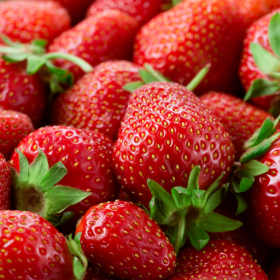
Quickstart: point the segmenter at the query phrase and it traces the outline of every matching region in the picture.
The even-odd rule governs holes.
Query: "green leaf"
[[[7,55],[8,54],[19,54],[23,52],[23,50],[19,48],[16,48],[4,46],[0,45],[0,53]],[[2,56],[3,58],[3,55]]]
[[[167,213],[164,210],[160,201],[157,197],[153,197],[150,202],[149,204],[150,210],[150,215],[157,223],[162,225],[165,224],[169,217]]]
[[[27,68],[26,70],[29,75],[33,75],[38,72],[41,68],[46,62],[46,60],[42,57],[30,54],[27,58]]]
[[[192,193],[192,199],[191,197],[193,207],[199,208],[203,206],[205,199],[205,195],[206,191],[204,190],[193,190]]]
[[[280,14],[278,13],[276,13],[271,19],[269,24],[268,35],[269,39],[269,43],[272,49],[277,56],[280,57],[280,32],[279,28],[280,24]]]
[[[39,148],[39,152],[34,161],[30,164],[29,169],[29,185],[38,186],[39,186],[42,180],[45,176],[49,170],[49,166],[48,163],[47,158],[44,152]]]
[[[84,268],[78,257],[75,256],[73,262],[73,269],[74,275],[76,279],[82,279],[82,275],[84,274]]]
[[[174,187],[173,189],[172,187],[171,193],[176,205],[179,209],[187,208],[190,204],[191,202],[192,192],[189,190],[185,188],[181,187]]]
[[[28,178],[29,170],[29,163],[27,159],[23,153],[17,149],[16,150],[17,154],[18,152],[19,158],[19,162],[20,170],[19,177],[19,181],[21,185],[26,185],[28,181],[29,177]]]
[[[204,248],[207,244],[209,242],[210,238],[206,231],[197,224],[193,223],[188,226],[188,233],[189,239],[194,248],[199,251],[200,250]]]
[[[269,171],[269,167],[267,165],[263,164],[256,160],[250,160],[250,161],[243,163],[242,164],[242,171],[243,171],[248,174],[252,176],[256,176],[261,175]]]
[[[233,220],[229,218],[215,212],[211,212],[200,220],[198,222],[201,228],[208,232],[224,232],[231,231],[235,230],[239,228],[243,225],[243,223],[239,221]]]
[[[199,71],[196,75],[186,87],[188,90],[192,91],[198,86],[208,73],[210,69],[211,65],[212,64],[207,64],[203,69]]]
[[[234,176],[233,184],[233,188],[236,193],[240,193],[245,192],[250,189],[253,184],[255,180],[254,176],[252,176],[241,170],[237,170]]]
[[[75,188],[64,186],[57,185],[49,190],[44,194],[45,202],[45,211],[47,216],[49,215],[58,214],[60,213],[70,206],[76,204],[80,202],[92,194],[90,192],[86,192]]]
[[[48,214],[47,219],[53,226],[58,227],[58,226],[63,224],[67,222],[73,218],[74,216],[74,212],[68,211],[66,212],[65,212],[61,215],[49,215]]]
[[[143,80],[145,84],[149,84],[150,83],[159,81],[157,80],[158,79],[154,77],[151,73],[146,70],[141,69],[140,71],[139,69],[139,74],[142,79]]]
[[[17,42],[13,42],[9,37],[3,34],[2,33],[1,38],[5,44],[6,43],[8,46],[16,48],[21,47],[24,45],[22,44]]]
[[[122,88],[127,91],[132,92],[144,85],[144,83],[140,81],[136,81],[138,82],[132,82],[127,84]]]
[[[237,193],[233,190],[232,191],[232,192],[237,200],[238,205],[236,213],[236,215],[238,215],[244,212],[247,208],[248,207],[246,202],[242,195]]]
[[[2,55],[2,57],[4,60],[9,62],[12,63],[20,62],[26,60],[29,55],[30,54],[22,53],[15,53],[17,54],[12,54]]]
[[[280,79],[280,73],[275,73],[277,72],[273,73],[270,73],[268,76],[273,79]]]
[[[200,166],[197,166],[193,168],[189,176],[188,185],[187,189],[191,191],[195,190],[199,190],[199,184],[198,184],[200,172],[201,170]]]
[[[218,207],[221,204],[225,197],[227,193],[229,188],[229,184],[226,184],[221,188],[212,194],[208,199],[204,207],[203,208],[204,213],[207,214],[208,214]]]
[[[244,98],[245,101],[258,97],[262,96],[266,96],[275,94],[280,88],[280,85],[278,81],[272,81],[264,79],[258,79],[254,81],[249,89],[246,94]]]
[[[145,62],[144,66],[147,71],[154,77],[155,81],[164,82],[172,82],[172,81],[163,75],[158,71],[155,70],[150,64],[146,63]]]
[[[220,185],[223,178],[225,174],[225,172],[222,172],[222,173],[218,179],[213,183],[210,186],[206,191],[205,198],[207,201],[208,199],[217,189]]]
[[[250,43],[250,48],[256,64],[261,71],[263,73],[267,75],[272,73],[275,72],[279,72],[280,68],[280,60],[275,56],[265,49],[260,45],[255,43]]]
[[[184,0],[172,0],[172,5],[175,6]]]
[[[36,39],[38,40],[33,40],[31,43],[32,45],[44,48],[47,46],[48,42],[47,40],[41,39]]]

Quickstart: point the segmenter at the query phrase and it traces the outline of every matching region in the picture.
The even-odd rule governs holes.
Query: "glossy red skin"
[[[269,171],[266,173],[257,177],[248,194],[248,208],[247,212],[248,218],[252,226],[254,232],[255,232],[259,239],[273,247],[280,248],[280,226],[278,222],[280,218],[279,206],[280,204],[280,180],[279,176],[280,168],[280,139],[279,137],[274,142],[271,147],[265,155],[258,159],[258,161],[269,166]],[[276,131],[280,133],[280,130]]]
[[[144,24],[161,12],[161,6],[162,4],[160,0],[136,0],[138,1],[132,0],[98,0],[93,2],[87,12],[88,16],[94,16],[97,12],[105,10],[112,9],[120,10],[128,14],[134,18],[138,21],[140,25]]]
[[[186,247],[179,252],[175,273],[167,280],[202,280],[200,279],[231,280],[239,279],[246,280],[266,280],[268,279],[265,273],[258,264],[256,264],[250,256],[249,252],[238,244],[237,243],[225,240],[210,240],[208,244],[202,250],[198,251],[193,246]]]
[[[68,125],[80,128],[97,131],[105,134],[112,139],[117,139],[117,135],[127,108],[130,92],[123,90],[123,87],[128,83],[141,80],[140,76],[137,72],[142,68],[128,61],[105,62],[97,66],[94,71],[85,75],[71,88],[65,94],[61,94],[56,100],[52,109],[52,123],[57,124]]]
[[[95,268],[89,267],[91,268],[88,268],[86,273],[83,279],[84,280],[117,280],[118,278],[113,277],[109,277],[103,274],[96,268]]]
[[[203,95],[200,99],[210,110],[219,120],[224,126],[228,132],[230,136],[236,152],[236,159],[239,159],[240,157],[245,151],[243,147],[245,142],[249,139],[252,135],[262,124],[267,117],[273,118],[270,114],[250,104],[245,102],[241,99],[231,95],[223,93],[212,92]]]
[[[58,184],[80,189],[92,193],[89,197],[79,203],[69,207],[65,210],[74,212],[75,216],[71,223],[73,224],[93,205],[106,201],[115,199],[118,193],[118,189],[114,177],[112,165],[112,147],[113,143],[106,137],[101,134],[64,126],[50,126],[37,130],[25,138],[18,147],[28,159],[29,163],[33,162],[38,153],[38,147],[46,154],[48,161],[50,167],[60,161],[64,164],[68,171],[66,175]],[[19,173],[19,165],[18,154],[14,152],[11,159],[10,163]]]
[[[9,37],[13,40],[22,42],[23,43],[28,43],[35,39],[45,39],[50,43],[60,34],[70,28],[70,18],[66,10],[60,5],[51,1],[37,1],[35,2],[26,0],[28,1],[14,1],[0,2],[0,19],[1,17],[0,33]]]
[[[226,240],[231,241],[237,243],[246,249],[250,253],[252,257],[264,270],[268,269],[276,254],[277,250],[267,245],[258,239],[255,234],[251,229],[245,213],[243,213],[237,216],[236,214],[237,204],[235,201],[225,201],[214,211],[232,219],[241,221],[243,224],[243,226],[233,231],[217,233],[209,233],[211,240]]]
[[[69,280],[74,279],[72,265],[73,259],[64,237],[57,229],[44,219],[38,215],[30,212],[14,211],[0,211],[0,221],[1,225],[0,230],[0,274],[4,279],[41,280]]]
[[[115,145],[113,157],[115,174],[120,184],[135,202],[142,202],[147,208],[152,197],[147,185],[147,179],[151,179],[156,181],[169,192],[176,186],[186,187],[191,170],[195,166],[201,165],[201,172],[199,180],[200,189],[205,190],[225,171],[224,181],[228,176],[234,160],[234,148],[228,134],[222,124],[217,120],[194,94],[181,85],[173,83],[150,83],[133,92],[131,97],[126,115],[123,120],[122,126],[119,132],[119,137]]]
[[[9,63],[0,58],[0,108],[7,110],[12,110],[20,112],[28,115],[31,119],[35,127],[39,126],[42,118],[45,107],[46,102],[45,91],[45,85],[38,74],[32,75],[28,75],[26,72],[26,63],[22,62],[13,64],[9,64]]]
[[[206,77],[194,91],[199,95],[212,90],[231,93],[238,92],[239,86],[237,71],[242,48],[242,41],[244,34],[244,26],[241,12],[237,8],[235,1],[231,0],[190,0],[183,1],[172,9],[159,15],[153,19],[140,30],[136,38],[134,57],[134,62],[142,66],[145,63],[149,63],[157,70],[161,72],[172,80],[186,86],[198,72],[209,63],[211,63],[211,69]],[[204,13],[208,14],[207,18]]]
[[[132,51],[134,38],[139,28],[139,26],[136,20],[130,16],[120,11],[114,10],[99,12],[94,17],[90,17],[84,20],[77,25],[56,38],[49,48],[49,52],[57,52],[70,53],[82,58],[94,67],[104,61],[113,60],[130,60],[132,56]],[[56,65],[68,70],[74,74],[75,80],[83,76],[84,72],[77,66],[71,62],[68,62],[64,60],[56,60]]]
[[[268,28],[270,20],[275,13],[280,12],[280,9],[278,9],[263,17],[251,25],[247,32],[244,42],[244,46],[240,65],[239,70],[239,74],[243,87],[247,92],[254,80],[263,78],[267,78],[266,75],[261,72],[258,68],[255,62],[250,49],[250,43],[257,43],[270,52],[273,53],[269,43],[268,36]],[[273,103],[275,95],[270,95],[272,96],[260,97],[256,98],[252,100],[256,105],[265,110],[268,110]]]
[[[0,111],[0,152],[4,155],[6,159],[9,159],[11,155],[14,150],[19,144],[23,138],[30,134],[34,129],[33,125],[30,118],[26,115],[22,113],[14,111],[8,110]]]
[[[10,169],[8,164],[2,154],[0,154],[0,210],[9,210],[11,205],[11,197],[10,199],[11,191],[11,178]]]
[[[130,202],[120,201],[115,201],[94,206],[88,210],[77,228],[76,233],[82,232],[81,241],[82,248],[86,256],[94,267],[98,267],[102,272],[111,275],[124,279],[156,279],[160,278],[164,279],[172,273],[175,267],[176,259],[175,252],[173,247],[156,222],[151,219],[142,209]]]
[[[274,261],[269,270],[268,275],[269,280],[280,280],[280,258],[278,258],[278,259]]]

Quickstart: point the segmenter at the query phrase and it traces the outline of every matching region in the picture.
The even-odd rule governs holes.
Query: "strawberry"
[[[39,215],[30,212],[14,211],[0,211],[0,263],[0,278],[7,279],[21,279],[25,280],[29,279],[52,280],[58,279],[65,280],[69,280],[74,279],[73,268],[73,258],[69,249],[66,241],[62,234],[54,227]]]
[[[202,279],[231,280],[235,279],[250,280],[266,280],[268,279],[265,273],[260,266],[255,263],[249,254],[247,250],[242,247],[238,244],[234,242],[223,240],[212,240],[204,249],[203,251],[197,251],[192,247],[187,247],[180,251],[177,262],[176,271],[168,280],[197,280]]]
[[[69,125],[80,128],[102,132],[112,139],[116,139],[118,131],[125,113],[130,93],[122,88],[128,83],[138,81],[140,78],[138,72],[141,68],[134,64],[126,61],[110,61],[101,64],[95,68],[93,72],[89,73],[84,76],[71,88],[64,94],[60,95],[54,103],[52,113],[52,123],[55,124]]]
[[[268,273],[269,280],[279,280],[280,278],[280,260],[279,258],[275,260],[271,266]]]
[[[1,137],[0,142],[0,151],[5,157],[5,158],[9,159],[14,149],[18,146],[22,139],[32,132],[34,128],[30,119],[27,115],[17,112],[8,110],[8,111],[4,110],[0,112],[0,133]]]
[[[176,259],[175,252],[172,246],[158,225],[138,206],[128,202],[120,201],[104,203],[91,207],[84,216],[77,228],[76,234],[80,233],[82,249],[92,265],[108,275],[112,275],[124,279],[152,279],[165,278],[170,275],[175,267]]]
[[[8,1],[4,2],[0,2],[0,19],[1,17],[0,33],[9,37],[13,40],[22,42],[23,43],[28,43],[35,39],[45,39],[50,43],[60,34],[70,28],[70,18],[66,10],[58,4],[51,1],[38,1],[34,2],[26,1]]]
[[[123,201],[127,201],[131,202],[132,200],[128,194],[121,188],[119,192],[118,199]]]
[[[196,93],[201,94],[212,90],[228,92],[236,92],[239,87],[237,72],[244,33],[244,28],[242,14],[236,6],[236,1],[226,0],[191,0],[182,2],[170,10],[154,18],[141,29],[136,38],[134,57],[134,62],[142,66],[145,63],[149,63],[156,69],[172,80],[181,84],[187,85],[196,74],[209,62],[212,66],[209,73],[201,84],[197,88]]]
[[[273,117],[264,111],[259,109],[252,105],[247,103],[240,99],[234,96],[228,94],[213,92],[202,95],[200,100],[205,104],[224,126],[228,132],[230,136],[236,152],[236,159],[239,159],[244,152],[245,151],[243,146],[244,144],[262,124],[268,117],[272,118]]]
[[[144,24],[161,12],[161,6],[162,4],[160,0],[142,0],[138,1],[128,0],[98,0],[94,1],[88,10],[88,16],[93,16],[100,11],[109,10],[116,9],[114,10],[119,10],[128,14],[133,17],[138,21],[140,25]]]
[[[112,277],[108,277],[100,272],[100,271],[95,268],[89,267],[86,272],[85,276],[84,276],[83,280],[117,280],[117,278]]]
[[[64,126],[52,126],[42,128],[25,137],[12,156],[10,163],[12,168],[13,190],[16,209],[32,211],[40,214],[55,225],[59,225],[66,220],[74,216],[73,224],[86,212],[88,208],[101,202],[113,199],[118,193],[118,189],[114,178],[111,159],[112,155],[112,147],[113,143],[106,137],[101,134]],[[63,215],[54,215],[62,213],[63,211]]]
[[[4,157],[0,154],[0,211],[2,210],[6,210],[10,209],[11,201],[10,196],[11,190],[10,192],[11,182],[11,177],[10,170],[9,166]]]
[[[152,197],[147,185],[147,179],[157,180],[169,193],[172,187],[179,186],[186,186],[192,169],[196,166],[201,166],[201,175],[199,179],[199,186],[201,190],[205,190],[225,171],[224,181],[228,176],[234,161],[234,149],[228,134],[222,125],[208,110],[194,94],[182,86],[174,83],[163,83],[155,82],[141,87],[132,94],[126,115],[119,133],[119,137],[115,145],[113,157],[115,173],[121,185],[134,201],[143,203],[147,208]]]
[[[76,26],[56,38],[49,48],[49,52],[59,52],[72,54],[82,58],[90,64],[94,66],[102,62],[110,60],[125,59],[129,60],[132,55],[132,47],[135,35],[139,27],[137,21],[130,16],[120,11],[111,10],[98,13],[94,17],[90,17],[81,22]],[[81,77],[84,73],[80,68],[64,60],[57,60],[56,64],[61,67],[73,73],[76,80]]]

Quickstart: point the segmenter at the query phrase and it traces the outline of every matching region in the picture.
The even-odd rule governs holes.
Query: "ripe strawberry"
[[[100,11],[109,10],[116,9],[114,10],[119,10],[128,14],[134,18],[138,21],[140,25],[144,24],[161,12],[161,6],[162,4],[160,0],[142,0],[138,1],[130,0],[98,0],[93,2],[88,11],[88,16],[93,16]]]
[[[123,201],[127,201],[131,202],[132,200],[130,196],[121,188],[119,192],[118,199]]]
[[[274,261],[269,270],[268,274],[269,280],[280,280],[280,258],[278,258],[278,259]]]
[[[98,13],[94,17],[90,17],[81,22],[76,26],[65,32],[54,40],[53,44],[50,45],[49,50],[51,52],[60,52],[72,54],[82,58],[93,66],[105,61],[111,60],[124,59],[129,60],[132,55],[132,47],[135,35],[139,27],[137,21],[130,16],[120,11],[111,10]],[[60,59],[55,63],[59,66],[73,73],[76,80],[81,77],[84,73],[79,67],[75,66],[72,62],[68,62]]]
[[[205,104],[224,126],[228,132],[230,136],[236,152],[236,159],[239,159],[244,152],[244,144],[262,124],[266,118],[273,117],[264,111],[259,109],[252,105],[234,96],[228,94],[212,92],[201,96],[201,101]]]
[[[92,265],[108,275],[112,275],[124,279],[152,279],[165,278],[170,275],[175,267],[176,259],[175,252],[172,246],[158,225],[138,206],[128,202],[120,201],[116,201],[94,206],[88,210],[78,226],[76,234],[81,233],[81,241],[82,249]]]
[[[10,192],[11,181],[11,177],[10,170],[9,166],[4,157],[0,154],[0,210],[6,210],[10,209],[11,201],[10,196],[11,190]],[[1,262],[0,264],[1,266]]]
[[[74,279],[73,270],[73,258],[68,248],[66,240],[60,232],[39,215],[30,212],[14,211],[0,211],[0,222],[1,226],[0,231],[0,278],[7,279],[29,279],[52,280],[58,279],[65,280]]]
[[[70,28],[70,18],[66,10],[58,4],[51,1],[38,1],[34,2],[26,1],[6,1],[4,2],[0,2],[0,19],[1,17],[0,33],[9,37],[13,40],[22,42],[23,43],[28,43],[35,39],[45,39],[50,43],[59,35],[64,31]]]
[[[27,115],[17,112],[8,110],[8,111],[4,110],[0,112],[0,152],[4,155],[6,159],[9,159],[14,149],[18,146],[22,139],[32,132],[34,128],[30,119]]]
[[[80,128],[102,132],[112,139],[117,139],[117,134],[126,110],[130,92],[123,90],[123,87],[128,83],[141,80],[138,72],[141,68],[131,62],[123,61],[110,61],[101,64],[95,68],[93,72],[87,74],[83,77],[71,88],[64,94],[60,95],[54,103],[52,113],[52,123],[55,124],[69,125]]]
[[[223,240],[212,240],[201,252],[192,247],[187,247],[180,251],[177,262],[176,271],[168,280],[193,280],[208,279],[225,280],[223,279],[231,280],[235,279],[250,280],[266,280],[268,279],[265,273],[260,266],[255,263],[249,254],[247,250],[242,247],[238,244],[234,242]]]
[[[168,193],[173,187],[178,186],[186,187],[191,170],[196,166],[200,166],[201,172],[199,183],[200,190],[205,190],[225,172],[224,181],[228,176],[234,161],[234,149],[229,136],[222,124],[211,114],[203,103],[191,92],[182,86],[174,83],[165,83],[155,82],[141,87],[132,94],[126,115],[119,133],[119,137],[115,145],[113,157],[115,173],[121,185],[134,201],[140,202],[147,207],[152,197],[147,185],[147,179],[157,180]]]
[[[38,74],[32,75],[28,75],[26,71],[26,62],[14,63],[9,63],[0,58],[0,108],[7,110],[12,110],[20,112],[28,115],[31,119],[34,126],[39,126],[42,118],[45,106],[45,85]]]
[[[239,85],[238,78],[236,74],[238,67],[244,33],[244,28],[242,14],[236,6],[236,1],[226,0],[192,0],[188,1],[183,1],[172,9],[154,18],[141,29],[136,38],[134,57],[134,62],[142,66],[145,63],[149,63],[156,69],[172,80],[186,86],[192,79],[206,64],[211,63],[211,68],[209,73],[196,90],[196,93],[201,94],[212,90],[228,92],[238,92]]]
[[[101,134],[64,126],[52,126],[39,129],[32,133],[24,139],[18,147],[18,151],[13,153],[10,163],[13,168],[13,191],[15,198],[15,207],[19,210],[25,210],[37,212],[56,225],[61,223],[61,219],[67,218],[70,210],[74,216],[74,220],[72,224],[84,214],[88,208],[101,202],[110,200],[117,196],[118,192],[118,188],[115,182],[112,166],[112,147],[113,143],[106,137]],[[60,213],[66,209],[63,216],[53,215]]]

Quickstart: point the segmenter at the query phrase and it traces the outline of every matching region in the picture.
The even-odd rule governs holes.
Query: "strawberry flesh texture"
[[[64,237],[59,231],[44,219],[38,215],[30,212],[14,211],[0,211],[0,222],[1,226],[0,231],[0,277],[4,279],[28,279],[33,280],[37,279],[44,280],[68,280],[73,279],[72,265],[73,259]]]
[[[256,64],[253,57],[250,47],[250,43],[256,43],[260,45],[265,49],[273,54],[274,54],[270,46],[268,36],[268,29],[269,23],[272,17],[275,13],[280,12],[280,9],[278,9],[256,21],[251,26],[248,30],[246,36],[244,40],[244,46],[240,65],[239,70],[239,75],[243,86],[246,92],[248,91],[252,83],[257,79],[265,79],[268,77],[264,74],[263,74]],[[276,95],[270,95],[268,96],[258,97],[251,100],[257,105],[257,106],[265,110],[267,110],[273,105],[273,101]]]
[[[93,266],[98,268],[104,273],[124,279],[152,279],[165,278],[170,275],[175,267],[176,259],[175,252],[171,244],[158,225],[141,208],[129,202],[120,201],[102,204],[94,206],[88,210],[77,228],[76,233],[82,232],[81,241],[82,248]]]
[[[127,83],[134,82],[141,80],[140,76],[138,72],[141,68],[135,64],[125,61],[105,62],[96,67],[94,71],[85,75],[70,89],[66,93],[59,96],[53,105],[52,116],[52,124],[69,125],[80,128],[98,131],[105,134],[112,139],[116,139],[118,131],[127,108],[130,92],[123,90],[123,88]]]
[[[110,9],[110,10],[114,9],[119,10],[128,14],[134,18],[138,21],[140,25],[144,24],[161,12],[161,4],[162,4],[160,0],[136,0],[138,1],[132,0],[98,0],[93,2],[88,11],[88,16],[93,16],[100,11],[106,10]]]
[[[11,200],[10,196],[11,192],[10,186],[11,188],[11,177],[10,170],[9,166],[4,157],[0,154],[0,210],[9,210],[11,205]],[[1,265],[1,260],[0,262],[0,267]]]
[[[159,83],[155,82],[144,86],[134,92],[131,97],[127,113],[123,121],[115,147],[113,156],[115,173],[121,185],[134,201],[139,202],[148,207],[152,195],[146,185],[148,178],[157,181],[165,189],[170,192],[173,187],[178,186],[186,187],[192,167],[200,165],[201,171],[199,182],[200,189],[205,190],[220,176],[223,171],[227,174],[223,178],[226,180],[234,161],[234,149],[229,136],[222,124],[215,118],[194,94],[179,84],[171,83]]]
[[[68,53],[80,57],[93,66],[95,66],[104,61],[121,59],[130,60],[132,56],[132,51],[134,38],[139,28],[139,26],[136,20],[130,16],[120,11],[114,10],[99,12],[93,17],[87,18],[71,29],[65,32],[54,40],[53,44],[50,45],[49,50],[51,52],[57,52]],[[72,72],[76,80],[84,75],[84,71],[71,62],[60,59],[56,59],[56,65]]]
[[[0,152],[4,155],[6,159],[9,159],[15,148],[20,144],[21,140],[31,133],[34,129],[33,125],[29,117],[22,113],[9,110],[0,111],[0,138],[1,136],[0,145]]]
[[[172,80],[186,86],[194,77],[206,64],[210,63],[211,67],[210,72],[195,90],[196,94],[201,94],[213,90],[232,93],[237,92],[241,88],[236,74],[242,49],[242,41],[244,33],[241,14],[237,8],[235,1],[213,0],[191,0],[182,2],[169,11],[161,14],[153,19],[141,29],[136,38],[134,57],[134,62],[141,65],[145,63],[149,63],[156,69]]]
[[[278,258],[278,259],[274,261],[269,270],[268,275],[269,280],[280,280],[280,258]]]
[[[201,96],[201,100],[210,110],[218,119],[224,126],[228,132],[230,136],[236,152],[236,159],[239,159],[240,157],[245,151],[243,147],[245,142],[249,139],[256,130],[261,126],[265,119],[272,116],[264,111],[234,96],[228,94],[212,92]]]
[[[266,280],[268,279],[264,271],[251,259],[249,252],[238,244],[234,242],[223,240],[211,240],[202,251],[198,251],[192,246],[184,248],[179,253],[175,273],[168,280],[193,280],[206,279],[225,280],[223,279],[232,280],[236,279],[249,280]]]
[[[15,41],[19,41],[23,43],[28,43],[36,39],[45,39],[50,43],[60,34],[70,28],[70,18],[66,10],[58,4],[51,1],[35,1],[37,2],[29,1],[9,1],[5,2],[0,2],[0,16],[1,20],[0,33],[5,35]]]
[[[34,160],[38,153],[38,147],[46,154],[48,161],[50,167],[60,161],[64,164],[68,171],[67,175],[57,184],[75,188],[92,193],[89,197],[79,203],[67,208],[66,211],[73,211],[75,215],[74,220],[78,220],[91,206],[108,200],[112,200],[118,195],[118,188],[114,178],[112,166],[112,144],[111,140],[101,134],[64,126],[53,126],[42,128],[34,132],[25,138],[17,148],[26,156],[30,164]],[[19,159],[18,155],[15,151],[11,159],[10,163],[19,173]],[[72,225],[76,222],[71,220]]]
[[[259,239],[273,247],[280,248],[280,226],[278,222],[280,218],[279,210],[280,200],[280,182],[279,178],[280,166],[280,136],[274,142],[271,147],[265,155],[258,159],[258,161],[268,166],[270,171],[257,177],[247,196],[248,198],[248,211],[247,209],[248,219],[252,226],[254,232],[255,232]],[[276,131],[280,133],[280,130]]]

